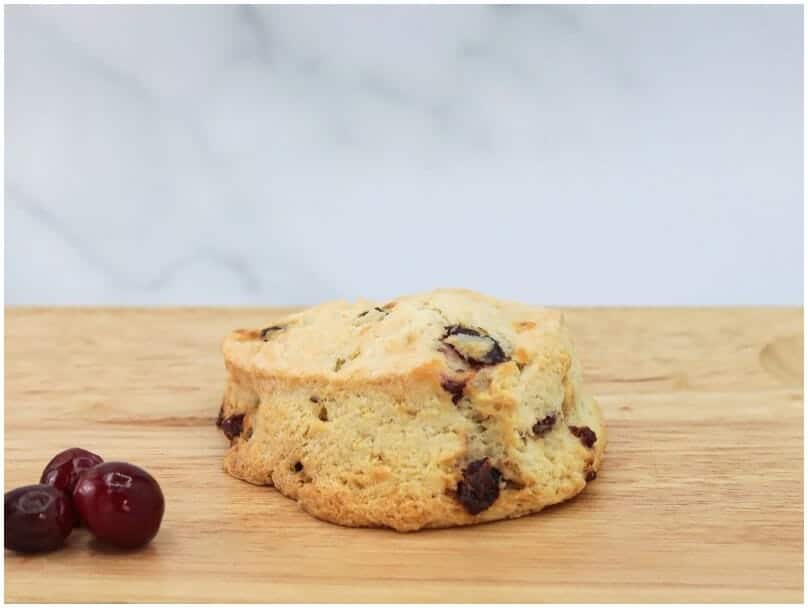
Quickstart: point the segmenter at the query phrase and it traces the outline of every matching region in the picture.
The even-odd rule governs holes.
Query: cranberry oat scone
[[[320,305],[287,317],[264,329],[235,331],[225,339],[223,349],[229,377],[217,423],[231,443],[224,462],[227,473],[254,484],[273,485],[317,518],[348,526],[386,526],[401,531],[461,525],[521,516],[575,496],[595,477],[603,456],[607,436],[597,403],[582,387],[581,368],[560,312],[495,299],[466,290],[438,290],[431,293],[399,298],[386,304],[334,302]]]

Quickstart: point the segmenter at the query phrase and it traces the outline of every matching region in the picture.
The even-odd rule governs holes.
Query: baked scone
[[[386,526],[402,531],[470,524],[525,515],[574,496],[595,478],[605,451],[606,433],[597,403],[582,387],[581,368],[560,312],[499,300],[466,290],[444,289],[387,302],[326,303],[289,316],[264,329],[234,331],[222,344],[229,377],[217,423],[231,443],[223,464],[227,473],[254,484],[273,485],[317,518],[348,526]]]

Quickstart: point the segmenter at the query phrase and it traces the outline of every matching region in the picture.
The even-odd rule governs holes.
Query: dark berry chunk
[[[550,431],[554,426],[556,422],[556,415],[554,414],[550,414],[539,420],[533,425],[532,430],[535,436],[539,437]]]
[[[500,491],[499,485],[502,476],[500,471],[491,465],[488,459],[484,458],[469,463],[463,472],[463,477],[457,486],[457,498],[466,511],[472,515],[476,515],[488,508],[498,499]]]
[[[281,331],[285,329],[283,326],[278,326],[276,325],[265,328],[261,330],[260,335],[261,339],[266,342],[271,334],[275,332]]]
[[[594,470],[590,470],[586,472],[585,477],[586,482],[590,482],[595,480],[597,477],[597,472]]]
[[[47,464],[41,475],[40,483],[49,485],[68,493],[72,492],[79,477],[82,472],[104,461],[101,457],[89,451],[79,448],[70,448],[59,453]]]
[[[508,358],[497,341],[490,336],[484,334],[478,330],[458,325],[446,327],[446,333],[442,339],[445,344],[449,346],[468,363],[479,366],[488,365],[495,365],[508,360]]]
[[[302,463],[298,461],[299,462],[295,462],[293,469],[294,471],[298,473],[302,471],[304,467]]]
[[[579,427],[575,426],[569,426],[570,431],[577,437],[585,447],[592,448],[597,440],[596,434],[587,426],[583,426]]]
[[[216,424],[223,432],[228,439],[232,440],[236,437],[240,436],[243,430],[243,423],[244,415],[242,414],[227,417],[225,418],[220,412],[220,417]]]
[[[120,548],[134,548],[148,543],[157,533],[164,513],[164,497],[156,480],[143,469],[125,462],[107,462],[87,471],[80,477],[73,494],[73,501],[88,529],[101,540]]]
[[[467,335],[477,337],[481,337],[482,335],[479,331],[474,329],[458,325],[453,325],[446,328],[446,337],[454,335]]]
[[[5,548],[18,552],[31,553],[50,551],[62,546],[65,540],[77,522],[77,516],[69,495],[53,486],[44,484],[39,484],[21,487],[5,493],[4,520]]]
[[[452,395],[452,401],[455,405],[461,400],[464,390],[466,384],[466,380],[455,380],[448,378],[444,378],[441,384],[441,386],[444,390]]]

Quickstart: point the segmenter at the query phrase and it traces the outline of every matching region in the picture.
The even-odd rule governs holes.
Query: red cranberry
[[[101,540],[122,548],[134,548],[148,543],[157,533],[164,513],[164,499],[160,487],[154,478],[145,471],[131,464],[122,462],[106,462],[86,471],[80,477],[73,493],[73,500],[80,515],[89,530]]]
[[[72,493],[79,476],[86,470],[103,462],[101,457],[89,451],[79,448],[70,448],[59,453],[47,464],[41,476],[40,483],[50,485],[68,493]]]
[[[76,513],[68,495],[52,486],[43,484],[20,487],[5,493],[5,548],[18,552],[31,553],[50,551],[62,545],[76,523]]]

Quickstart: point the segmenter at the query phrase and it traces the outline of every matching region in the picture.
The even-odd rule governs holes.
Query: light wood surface
[[[534,516],[480,526],[403,535],[384,530],[347,529],[314,520],[273,489],[254,487],[230,478],[220,468],[226,442],[213,425],[225,380],[218,343],[233,328],[267,326],[281,310],[190,309],[174,310],[7,309],[6,314],[5,490],[37,481],[43,465],[60,449],[80,445],[113,460],[128,460],[150,470],[161,483],[168,502],[163,527],[152,545],[136,553],[115,553],[93,543],[85,531],[74,533],[64,551],[26,558],[5,552],[5,597],[7,601],[378,601],[496,602],[703,601],[801,601],[803,596],[803,347],[802,309],[621,309],[569,310],[568,319],[585,367],[586,379],[604,408],[610,441],[602,474],[579,498]]]

